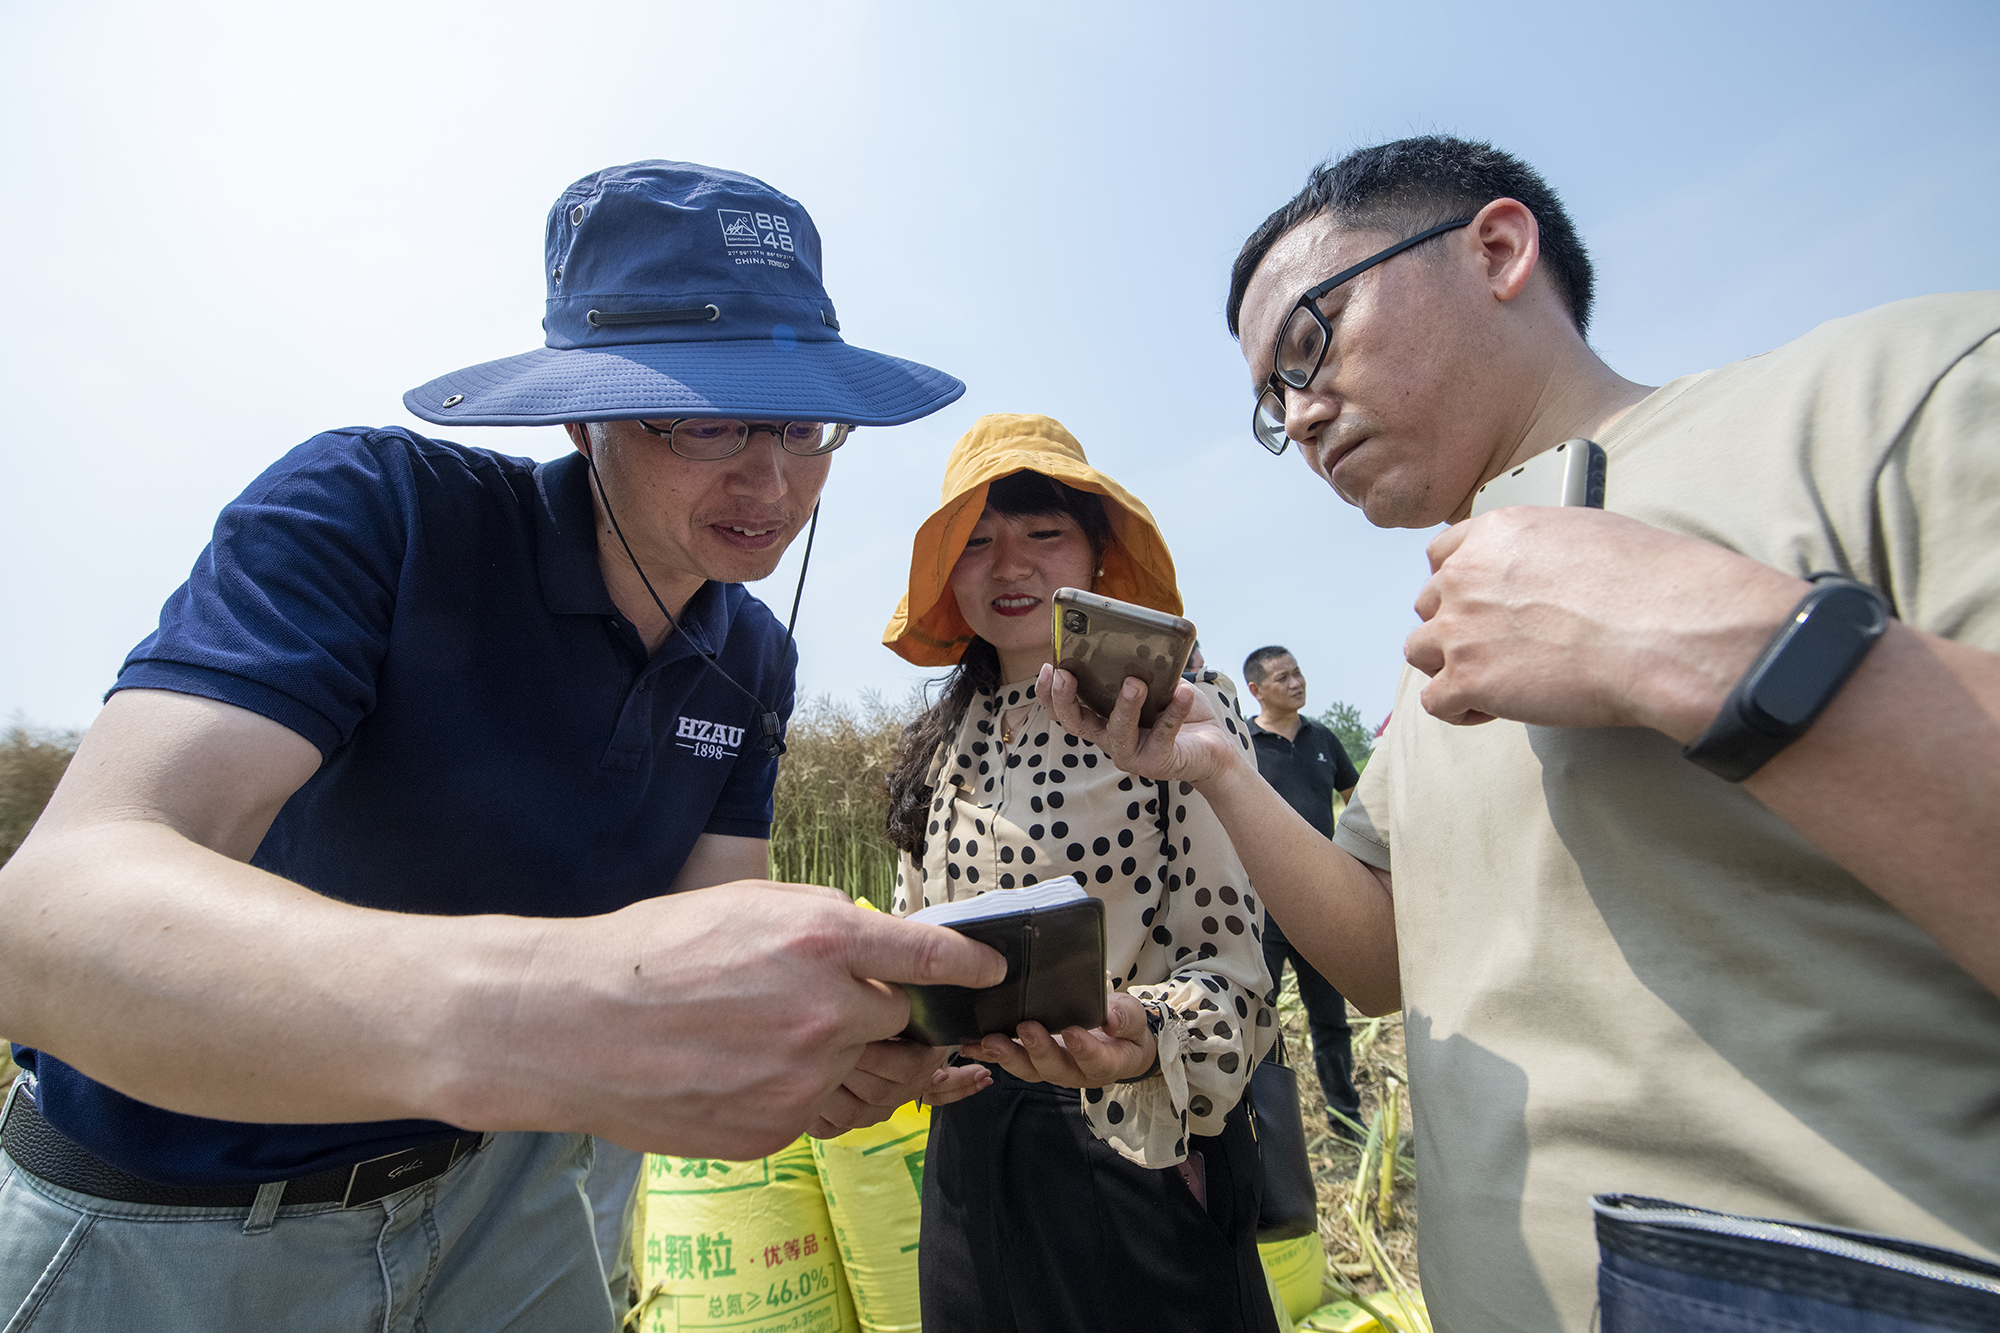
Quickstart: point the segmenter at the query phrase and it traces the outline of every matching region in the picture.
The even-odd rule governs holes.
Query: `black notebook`
[[[949,985],[909,985],[910,1021],[902,1037],[935,1046],[955,1045],[994,1033],[1012,1035],[1021,1022],[1035,1020],[1053,1034],[1071,1026],[1101,1028],[1107,1017],[1103,902],[1088,895],[1072,877],[1020,889],[990,891],[975,898],[935,905],[910,915],[911,920],[947,926],[994,948],[1006,958],[1009,970],[1001,983],[981,990]]]

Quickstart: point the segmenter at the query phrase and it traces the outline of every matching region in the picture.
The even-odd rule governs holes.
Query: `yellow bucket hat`
[[[1183,610],[1171,555],[1147,507],[1117,483],[1089,465],[1081,444],[1054,418],[1027,414],[997,414],[981,417],[955,445],[947,461],[940,507],[921,525],[913,542],[908,588],[883,635],[884,644],[907,661],[920,666],[956,666],[974,634],[950,590],[950,575],[985,507],[989,484],[1020,471],[1032,471],[1102,497],[1112,533],[1093,592],[1177,615]]]

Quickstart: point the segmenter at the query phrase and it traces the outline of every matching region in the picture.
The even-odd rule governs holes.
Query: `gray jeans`
[[[433,1180],[364,1206],[308,1205],[279,1208],[267,1228],[248,1224],[251,1210],[152,1206],[110,1202],[49,1185],[0,1155],[0,1333],[104,1333],[118,1328],[163,1333],[359,1333],[495,1333],[499,1330],[613,1331],[617,1325],[593,1236],[593,1215],[582,1185],[591,1163],[591,1139],[581,1135],[504,1132]]]
[[[600,1138],[594,1138],[594,1158],[585,1188],[594,1212],[597,1243],[613,1305],[622,1313],[628,1307],[634,1278],[631,1257],[637,1190],[645,1155]]]

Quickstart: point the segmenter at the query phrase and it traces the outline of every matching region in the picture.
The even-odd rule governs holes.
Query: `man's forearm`
[[[1746,790],[1934,938],[1949,955],[1990,991],[2000,995],[2000,657],[1894,623],[1812,729],[1745,781]]]
[[[492,917],[457,919],[403,916],[344,905],[197,845],[156,821],[130,820],[80,825],[30,838],[0,875],[0,907],[15,927],[0,936],[0,1021],[8,1037],[51,1053],[128,1096],[189,1114],[274,1123],[453,1117],[454,1095],[478,1097],[455,1067],[482,1064],[480,1025],[455,1022],[453,995],[479,993],[484,970],[506,970],[531,958],[544,923]]]
[[[1280,922],[1286,936],[1358,1009],[1371,1014],[1391,1012],[1401,1004],[1393,902],[1383,877],[1328,840],[1304,820],[1244,761],[1201,783],[1199,788],[1225,829],[1268,913]]]
[[[37,831],[0,873],[0,912],[14,927],[0,936],[0,1029],[128,1095],[179,1112],[266,1124],[428,1118],[470,1129],[585,1131],[640,1150],[741,1159],[773,1152],[813,1123],[819,1101],[847,1076],[869,1042],[894,1036],[908,1021],[902,993],[875,980],[991,986],[1005,969],[1000,956],[955,932],[858,910],[838,892],[752,882],[645,900],[606,916],[569,919],[410,916],[344,905],[197,846],[159,822],[112,819]]]
[[[1456,525],[1430,544],[1434,575],[1416,604],[1426,623],[1406,641],[1408,661],[1432,679],[1420,695],[1426,711],[1447,721],[1472,723],[1491,716],[1556,727],[1646,726],[1686,744],[1702,734],[1779,625],[1811,587],[1806,581],[1709,543],[1597,510],[1513,508]],[[1800,834],[1916,923],[1988,989],[2000,995],[2000,656],[1894,622],[1810,730],[1746,781],[1745,787]]]
[[[1919,926],[1988,990],[2000,995],[2000,657],[1894,622],[1811,728],[1743,782],[1743,786],[1802,836]],[[1643,720],[1685,745],[1704,733],[1755,649],[1747,645],[1707,673],[1685,672],[1682,688],[1646,691]]]

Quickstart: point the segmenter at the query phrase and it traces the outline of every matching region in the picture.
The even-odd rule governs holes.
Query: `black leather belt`
[[[256,1201],[258,1185],[193,1187],[164,1185],[134,1176],[96,1157],[49,1125],[40,1114],[23,1080],[14,1084],[0,1128],[0,1147],[20,1168],[55,1186],[109,1201],[165,1206],[248,1208]],[[474,1133],[439,1139],[399,1152],[285,1181],[281,1205],[339,1204],[347,1208],[365,1204],[438,1176],[482,1145],[484,1135]]]

